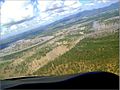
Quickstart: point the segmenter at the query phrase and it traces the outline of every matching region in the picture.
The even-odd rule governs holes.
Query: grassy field
[[[94,38],[86,38],[81,41],[73,48],[68,52],[67,52],[61,56],[60,56],[55,60],[46,65],[35,72],[34,71],[33,75],[40,75],[38,76],[46,75],[44,76],[51,75],[62,75],[69,74],[80,73],[94,71],[105,71],[113,73],[119,75],[119,63],[118,65],[119,59],[119,36],[118,32],[116,33],[114,33],[114,34],[102,37]]]
[[[1,61],[0,64],[0,71],[1,71],[0,75],[0,79],[2,79],[10,77],[21,76],[26,75],[26,70],[27,72],[29,63],[33,61],[34,60],[38,60],[43,56],[45,56],[47,52],[49,52],[52,48],[53,47],[45,46],[41,48],[40,49],[36,47],[36,48],[34,51],[33,48],[30,52],[30,50],[25,52],[20,52],[16,54],[4,57],[4,60],[8,60],[6,61]]]

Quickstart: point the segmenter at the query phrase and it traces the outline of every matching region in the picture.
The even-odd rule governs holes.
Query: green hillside
[[[81,41],[73,48],[68,52],[67,52],[63,55],[59,57],[55,60],[44,66],[34,73],[34,75],[41,75],[39,76],[46,75],[61,75],[70,74],[86,72],[93,71],[104,71],[111,72],[115,74],[119,75],[119,64],[118,66],[119,58],[119,36],[118,32],[116,33],[114,33],[114,34],[102,37],[94,38],[88,38],[84,39]]]

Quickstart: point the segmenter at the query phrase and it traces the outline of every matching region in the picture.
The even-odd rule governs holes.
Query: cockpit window
[[[57,76],[69,74],[81,73],[95,71],[104,71],[113,73],[119,76],[119,32],[118,34],[119,28],[119,4],[118,0],[0,0],[0,4],[1,10],[0,14],[1,18],[0,25],[0,77],[1,80],[12,78],[20,77],[41,76],[49,76],[53,75]]]

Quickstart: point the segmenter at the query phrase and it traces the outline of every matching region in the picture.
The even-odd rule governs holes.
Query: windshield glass
[[[118,40],[119,35],[118,31],[119,27],[119,4],[118,0],[0,0],[0,5],[1,9],[0,16],[1,16],[0,27],[0,79],[4,79],[20,77],[39,76],[46,76],[57,75],[57,76],[69,74],[81,73],[95,71],[105,71],[113,73],[119,75],[119,63],[118,65],[119,57],[119,38]]]

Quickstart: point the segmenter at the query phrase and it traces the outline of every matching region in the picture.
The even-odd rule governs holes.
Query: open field
[[[115,74],[119,75],[119,64],[118,66],[119,60],[119,37],[118,32],[104,37],[92,38],[94,37],[90,38],[91,37],[82,40],[73,48],[68,52],[61,56],[56,59],[38,70],[38,71],[35,72],[34,75],[40,75],[40,76],[44,75],[48,76],[49,75],[62,75],[69,74],[80,73],[94,71],[104,71],[111,72]]]

